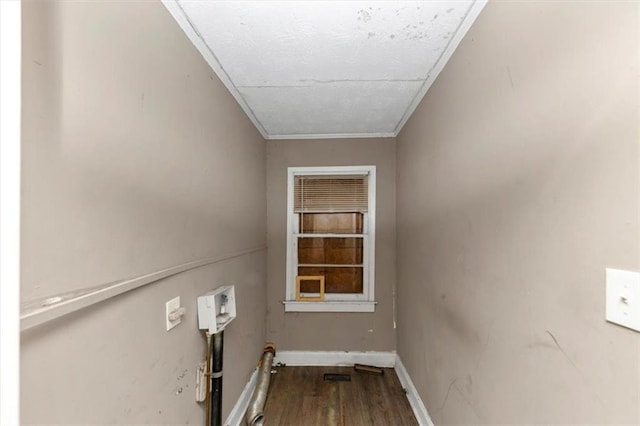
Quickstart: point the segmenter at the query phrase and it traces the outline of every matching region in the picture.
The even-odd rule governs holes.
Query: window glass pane
[[[354,237],[342,238],[333,238],[329,237],[325,238],[310,238],[298,237],[298,264],[309,264],[320,265],[324,264],[347,265],[361,265],[363,262],[363,238]]]
[[[325,276],[325,293],[357,293],[361,294],[363,291],[363,268],[359,267],[298,267],[298,275],[313,276]],[[307,293],[317,292],[317,284],[303,282],[301,284],[301,292],[309,292]]]
[[[349,234],[361,234],[363,231],[363,213],[301,213],[299,216],[299,228],[301,233],[326,233]]]

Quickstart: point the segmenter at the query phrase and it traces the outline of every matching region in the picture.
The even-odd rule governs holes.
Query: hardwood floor
[[[292,425],[300,426],[323,425],[349,426],[354,425],[378,425],[383,426],[418,425],[395,371],[391,368],[385,368],[383,376],[356,371],[351,367],[273,367],[278,373],[272,374],[269,392],[265,406],[265,424],[269,426]],[[337,381],[324,381],[324,375],[328,373],[339,374],[350,374],[351,382]]]

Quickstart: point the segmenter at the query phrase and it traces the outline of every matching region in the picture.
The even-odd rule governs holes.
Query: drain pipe
[[[220,331],[220,332],[213,334],[213,352],[211,374],[211,388],[210,402],[211,406],[210,413],[210,426],[222,426],[222,387],[223,365],[223,354],[224,330]]]
[[[266,400],[270,381],[272,364],[276,351],[274,343],[266,343],[263,354],[259,363],[258,381],[247,410],[245,419],[248,426],[260,426],[264,424],[264,407]]]
[[[210,376],[211,368],[211,362],[213,350],[212,345],[212,335],[207,332],[206,337],[207,345],[205,357],[206,361],[205,373],[206,381],[205,379],[206,385],[205,386],[206,390],[205,397],[205,426],[209,426],[211,423],[211,380]]]

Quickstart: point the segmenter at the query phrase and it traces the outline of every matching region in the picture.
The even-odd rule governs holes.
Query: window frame
[[[375,235],[376,213],[376,166],[368,166],[323,166],[301,167],[288,167],[287,172],[287,238],[286,273],[285,312],[375,312]],[[325,294],[325,300],[312,302],[304,301],[296,301],[296,280],[298,263],[297,262],[298,215],[294,211],[294,178],[301,175],[319,176],[324,175],[368,175],[368,207],[363,232],[363,294]]]

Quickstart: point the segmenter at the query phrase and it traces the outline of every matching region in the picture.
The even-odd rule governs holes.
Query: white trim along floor
[[[406,391],[407,397],[418,423],[423,426],[433,426],[433,423],[408,373],[397,354],[393,352],[376,352],[332,351],[279,351],[274,359],[274,365],[282,364],[293,366],[352,366],[356,363],[388,368],[394,368],[403,387]],[[257,369],[255,369],[234,407],[225,422],[225,426],[240,426],[243,422],[243,418],[249,403],[257,382]]]

